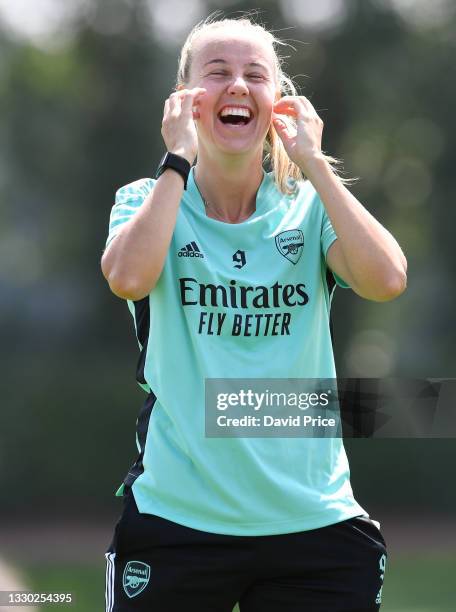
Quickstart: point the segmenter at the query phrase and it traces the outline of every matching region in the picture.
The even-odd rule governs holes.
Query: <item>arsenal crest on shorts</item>
[[[149,581],[150,575],[150,566],[145,563],[138,561],[129,561],[125,567],[123,575],[123,587],[125,592],[129,598],[135,597],[145,589]]]
[[[298,262],[302,254],[304,243],[304,239],[302,231],[298,229],[287,230],[280,233],[275,237],[275,241],[277,248],[282,255],[294,264]]]

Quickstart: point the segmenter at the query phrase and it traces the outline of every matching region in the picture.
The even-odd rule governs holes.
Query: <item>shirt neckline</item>
[[[209,222],[226,226],[234,226],[232,227],[242,226],[250,223],[256,219],[263,211],[266,204],[266,201],[264,197],[271,184],[271,180],[270,173],[267,173],[262,167],[263,177],[256,195],[256,210],[246,219],[239,223],[230,223],[207,216],[205,206],[201,195],[194,179],[194,166],[192,166],[187,181],[187,191],[192,209]]]

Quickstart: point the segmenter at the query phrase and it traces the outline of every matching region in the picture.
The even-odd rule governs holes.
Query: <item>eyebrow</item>
[[[268,71],[268,68],[263,64],[256,62],[252,62],[245,64],[245,66],[258,67],[265,70],[266,71]],[[210,64],[215,63],[228,64],[227,60],[217,58],[209,61],[204,64],[204,67]]]

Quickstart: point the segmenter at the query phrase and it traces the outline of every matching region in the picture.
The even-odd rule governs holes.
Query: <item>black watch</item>
[[[178,172],[182,177],[184,181],[184,189],[186,189],[188,176],[191,168],[191,165],[187,159],[178,155],[168,152],[166,152],[161,160],[157,170],[155,178],[158,179],[166,168],[171,168]]]

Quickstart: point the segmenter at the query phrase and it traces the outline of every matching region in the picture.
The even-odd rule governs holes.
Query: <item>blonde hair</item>
[[[228,29],[236,28],[250,35],[259,37],[270,46],[273,52],[275,68],[275,78],[281,95],[298,96],[297,89],[291,78],[283,71],[282,66],[285,58],[281,57],[277,51],[277,46],[289,44],[279,39],[262,25],[256,23],[249,18],[252,13],[236,18],[220,18],[222,11],[216,11],[204,20],[200,21],[190,32],[181,50],[176,81],[176,89],[189,83],[194,44],[196,39],[208,32],[222,32]],[[298,181],[305,179],[303,172],[289,157],[280,138],[271,123],[263,147],[263,163],[269,161],[271,166],[277,187],[282,193],[289,195],[295,193]],[[338,174],[333,165],[341,163],[339,159],[323,154],[335,174]],[[282,118],[289,128],[296,128],[296,120],[289,116],[283,115]],[[340,180],[348,182],[345,178]]]

